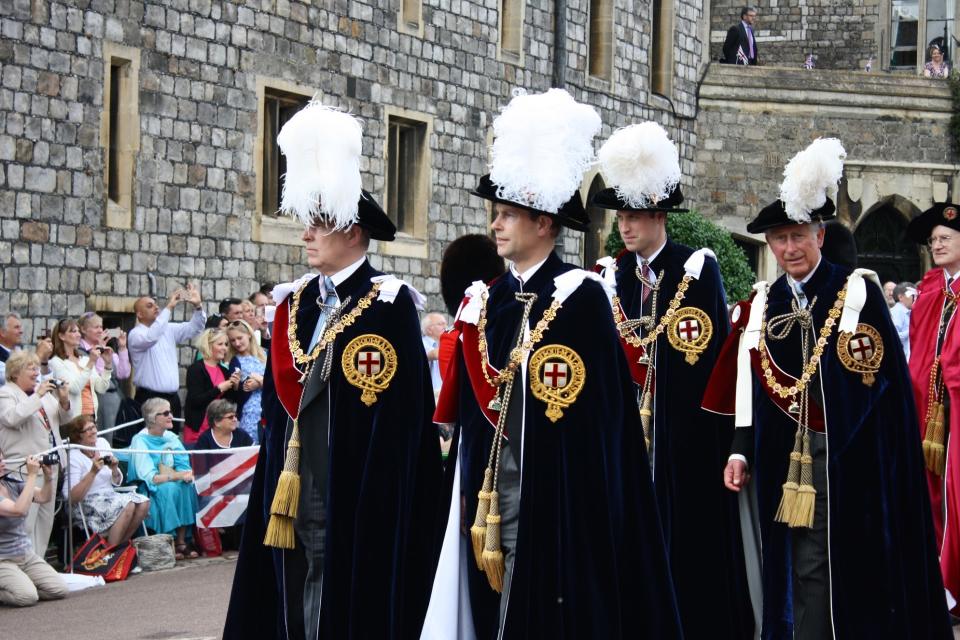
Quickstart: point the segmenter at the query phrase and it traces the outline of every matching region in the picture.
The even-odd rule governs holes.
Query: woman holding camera
[[[81,333],[77,321],[66,317],[58,322],[53,332],[54,355],[49,361],[50,370],[54,377],[66,383],[69,393],[71,409],[71,418],[81,415],[97,415],[98,395],[107,392],[113,369],[112,348],[94,345],[88,355],[80,353]],[[102,374],[97,365],[102,359],[103,365]]]
[[[145,426],[131,441],[130,449],[152,451],[157,453],[132,453],[128,470],[131,479],[143,482],[146,494],[151,498],[150,512],[146,521],[147,528],[155,532],[176,535],[176,559],[199,557],[197,551],[187,545],[185,537],[188,528],[194,525],[198,504],[197,492],[192,485],[194,478],[189,458],[179,438],[171,431],[173,423],[170,402],[162,398],[150,398],[141,405]]]
[[[243,398],[240,391],[241,383],[241,374],[238,368],[232,372],[223,364],[228,352],[227,335],[218,329],[205,329],[195,341],[202,359],[191,364],[186,371],[185,427],[182,435],[184,444],[191,447],[196,443],[200,435],[209,428],[206,416],[206,410],[211,401],[220,398],[228,399],[242,406]]]
[[[0,449],[10,458],[20,458],[35,455],[61,445],[60,425],[70,419],[70,405],[67,388],[53,380],[40,382],[40,361],[32,351],[20,351],[12,353],[7,361],[5,374],[6,384],[0,387]],[[47,548],[54,520],[54,505],[52,501],[32,504],[26,519],[26,530],[31,538],[35,553],[43,558]],[[56,486],[59,468],[55,460],[48,459],[47,463],[51,468],[50,481]],[[19,468],[10,474],[16,479],[24,480],[26,475]],[[48,480],[45,475],[37,480],[39,488]]]
[[[112,354],[112,375],[105,371],[106,358],[101,358],[96,365],[98,372],[103,376],[108,377],[108,388],[106,392],[97,394],[98,405],[97,424],[105,431],[112,429],[116,422],[116,417],[122,400],[120,382],[127,379],[131,376],[131,365],[127,348],[127,337],[125,332],[117,328],[115,338],[116,349]],[[109,334],[103,329],[103,319],[94,312],[85,312],[78,320],[78,326],[81,334],[80,347],[82,352],[89,354],[97,347],[108,347]],[[105,439],[112,443],[113,433],[109,432]]]
[[[119,492],[114,489],[123,482],[123,476],[119,469],[119,464],[105,438],[99,438],[95,422],[91,416],[81,415],[67,423],[66,431],[71,443],[97,448],[94,450],[75,450],[71,452],[68,474],[69,483],[64,482],[63,493],[73,506],[75,520],[84,522],[89,531],[102,534],[112,546],[129,540],[149,514],[150,499],[135,492]]]

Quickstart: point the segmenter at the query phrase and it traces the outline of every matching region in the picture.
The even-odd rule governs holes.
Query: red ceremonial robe
[[[940,554],[941,570],[945,587],[956,600],[960,600],[960,436],[960,344],[956,313],[947,326],[941,351],[941,370],[951,409],[947,411],[948,422],[945,478],[928,471],[926,473],[931,499],[932,511]],[[909,365],[919,421],[920,437],[925,435],[925,417],[929,400],[929,377],[935,358],[939,323],[946,297],[945,292],[946,279],[942,268],[935,268],[927,273],[920,284],[918,298],[912,309],[910,323],[910,337],[911,351]],[[953,282],[952,289],[955,295],[960,293],[960,282]],[[951,610],[957,614],[957,606]]]

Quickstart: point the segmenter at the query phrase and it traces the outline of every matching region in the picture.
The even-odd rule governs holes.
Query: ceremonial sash
[[[300,381],[303,372],[297,369],[289,344],[289,340],[287,335],[289,319],[289,302],[289,298],[277,306],[275,314],[273,334],[274,338],[271,342],[271,369],[278,398],[288,415],[293,419],[297,418],[300,406],[300,402],[303,392],[303,386]]]

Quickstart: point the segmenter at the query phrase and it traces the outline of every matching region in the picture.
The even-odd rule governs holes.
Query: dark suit
[[[753,30],[754,41],[753,42],[753,57],[750,56],[750,40],[743,22],[741,21],[729,29],[722,49],[723,55],[720,63],[729,64],[744,64],[742,60],[738,61],[738,47],[741,48],[744,54],[748,59],[748,65],[754,65],[758,64],[758,46],[756,40],[756,31]]]

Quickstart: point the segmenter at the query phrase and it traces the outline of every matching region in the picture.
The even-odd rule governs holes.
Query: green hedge
[[[728,301],[732,303],[747,298],[757,277],[750,268],[745,254],[725,229],[705,218],[692,209],[686,213],[667,213],[667,233],[671,240],[695,249],[708,247],[716,254]],[[624,248],[615,220],[606,240],[605,247],[608,255],[615,256]]]

